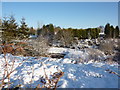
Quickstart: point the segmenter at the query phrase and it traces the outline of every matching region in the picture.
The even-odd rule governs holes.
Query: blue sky
[[[29,26],[32,26],[36,28],[38,27],[38,21],[40,25],[45,24],[53,23],[54,25],[59,26],[63,28],[70,28],[68,27],[77,28],[82,28],[97,27],[101,25],[103,25],[103,26],[107,23],[109,23],[115,26],[118,25],[118,3],[116,2],[3,2],[2,5],[2,16],[7,16],[11,14],[14,14],[16,19],[17,19],[17,22],[20,22],[21,18],[24,17],[26,18],[26,21]]]

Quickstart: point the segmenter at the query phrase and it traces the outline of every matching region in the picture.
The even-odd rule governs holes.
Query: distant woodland
[[[99,37],[99,33],[101,32],[101,27],[103,26],[100,26],[96,28],[79,29],[69,28],[62,28],[58,26],[59,27],[56,27],[52,24],[44,25],[40,28],[39,26],[37,29],[35,29],[32,27],[28,27],[28,24],[27,26],[25,18],[22,18],[20,21],[20,25],[17,23],[15,17],[12,15],[8,17],[4,17],[1,21],[0,19],[1,26],[0,27],[2,31],[2,36],[1,38],[6,41],[9,41],[15,39],[23,39],[27,38],[31,35],[36,35],[37,37],[41,36],[45,38],[48,38],[51,43],[54,40],[61,40],[66,41],[66,39],[69,43],[69,41],[71,42],[76,36],[79,39],[86,39],[91,38],[89,39],[94,39]],[[110,25],[110,23],[108,23],[104,26],[103,30],[104,29],[105,38],[119,38],[119,28],[118,26],[114,27],[113,25]]]

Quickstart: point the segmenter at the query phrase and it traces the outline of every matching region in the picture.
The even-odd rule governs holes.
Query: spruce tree
[[[25,18],[23,17],[20,22],[21,24],[19,28],[19,34],[20,38],[24,38],[28,37],[29,29],[27,26],[26,21],[25,23]]]
[[[4,17],[3,19],[2,26],[4,29],[3,30],[4,32],[2,34],[2,38],[7,41],[9,41],[16,38],[18,33],[17,31],[18,25],[16,22],[16,21],[13,15],[9,16],[11,17]]]
[[[113,25],[111,25],[110,28],[110,35],[108,35],[112,38],[114,38],[116,36],[114,35],[115,31]]]
[[[119,31],[120,33],[119,28],[117,25],[115,28],[115,38],[118,38],[119,36]]]
[[[106,38],[109,38],[110,36],[110,24],[108,22],[105,26],[105,30],[104,31]]]

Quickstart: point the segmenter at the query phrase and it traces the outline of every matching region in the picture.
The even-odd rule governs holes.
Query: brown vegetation
[[[9,53],[14,54],[12,55],[17,55],[19,53],[20,54],[24,53],[24,51],[23,47],[19,46],[25,43],[21,42],[17,44],[12,43],[10,44],[4,43],[6,44],[1,44],[0,47],[0,52],[4,54]]]

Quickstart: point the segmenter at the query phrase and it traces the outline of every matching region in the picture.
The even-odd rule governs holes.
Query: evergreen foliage
[[[17,32],[18,26],[15,19],[13,15],[9,16],[11,17],[4,17],[2,25],[2,27],[4,31],[2,34],[2,36],[3,40],[8,41],[12,39],[15,39],[17,37],[18,31]]]
[[[118,38],[119,36],[119,31],[120,33],[119,28],[117,25],[115,28],[115,38]]]
[[[65,43],[72,43],[72,42],[76,36],[79,39],[94,39],[99,37],[99,32],[100,34],[101,30],[100,28],[94,28],[80,29],[66,28],[66,29],[58,27],[56,27],[52,24],[45,25],[44,24],[42,28],[38,28],[36,31],[33,27],[28,27],[28,25],[26,23],[25,18],[22,18],[20,22],[21,23],[19,27],[18,22],[17,24],[16,20],[12,14],[10,17],[4,17],[3,20],[0,20],[0,23],[2,23],[2,27],[4,32],[3,31],[2,38],[7,41],[12,40],[17,38],[22,39],[27,38],[30,36],[28,35],[33,35],[38,34],[36,35],[41,36],[45,38],[50,42],[48,43],[53,43],[53,40],[59,40],[64,42]],[[109,24],[108,22],[105,26],[104,30],[105,36],[105,38],[118,38],[119,36],[119,28],[118,26],[114,27],[114,26]]]
[[[118,38],[119,36],[119,27],[117,25],[114,29],[113,25],[110,25],[108,22],[105,26],[104,34],[105,33],[106,34],[106,38]]]
[[[24,38],[28,37],[29,31],[29,27],[28,29],[27,25],[25,21],[25,18],[23,17],[20,22],[21,22],[21,24],[18,30],[20,30],[17,32],[19,32],[18,36],[23,39]]]

